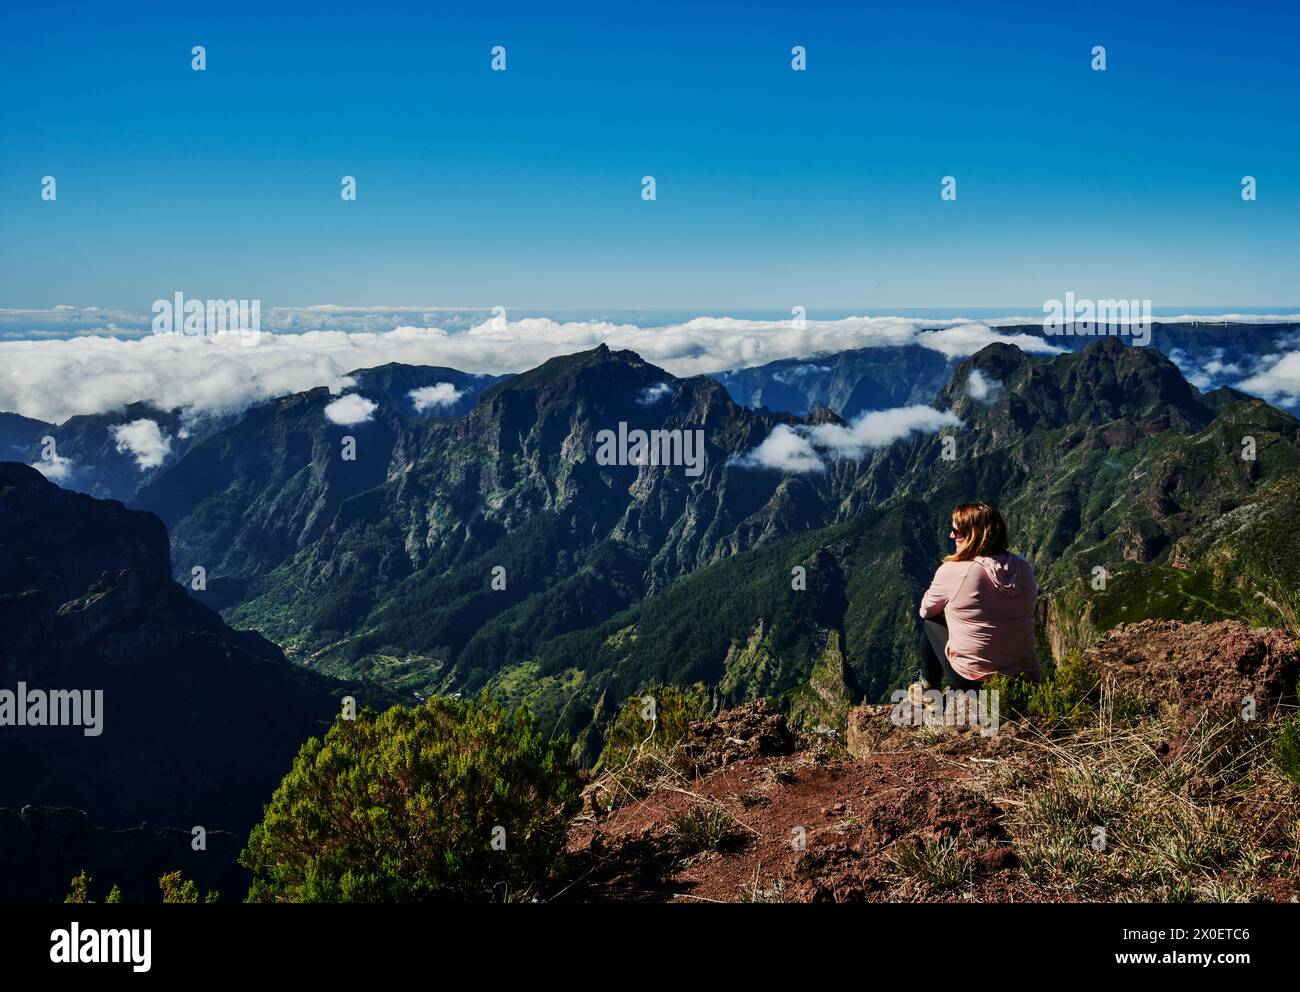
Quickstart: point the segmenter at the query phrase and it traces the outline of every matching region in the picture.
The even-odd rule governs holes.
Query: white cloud
[[[785,424],[779,424],[757,447],[747,454],[733,458],[732,463],[744,467],[776,469],[783,472],[794,473],[821,472],[825,470],[825,465],[807,438]]]
[[[265,318],[258,344],[247,345],[237,336],[144,335],[129,339],[103,336],[102,317],[97,332],[69,338],[0,341],[0,367],[11,371],[0,377],[0,409],[58,423],[73,415],[108,412],[135,401],[148,401],[163,409],[235,411],[269,398],[318,386],[337,386],[348,371],[395,362],[417,365],[444,365],[465,371],[497,374],[524,371],[550,358],[607,344],[613,349],[629,349],[675,375],[690,376],[791,358],[799,359],[855,348],[917,344],[953,358],[968,356],[991,341],[1004,340],[1045,355],[1062,350],[1036,337],[1000,335],[987,325],[962,321],[923,321],[889,317],[854,317],[830,321],[807,321],[798,328],[789,320],[762,321],[707,317],[659,327],[592,321],[559,322],[542,317],[505,321],[485,320],[454,331],[428,324],[399,326],[386,330],[303,330],[312,323],[333,320],[333,311],[307,310]],[[265,333],[268,326],[299,328],[302,333]],[[29,328],[27,337],[39,337],[43,331]]]
[[[661,382],[643,388],[638,395],[637,404],[644,406],[653,405],[672,393],[672,387],[666,382]]]
[[[1198,323],[1219,326],[1225,323],[1232,324],[1291,324],[1300,322],[1300,313],[1262,314],[1198,314],[1190,313],[1179,315],[1153,315],[1152,323],[1169,324]],[[1009,315],[986,320],[990,326],[1005,327],[1034,325],[1042,326],[1045,310],[1035,315]]]
[[[1245,375],[1248,370],[1237,363],[1223,361],[1225,351],[1221,348],[1212,349],[1209,353],[1209,357],[1198,367],[1189,355],[1181,349],[1174,348],[1169,351],[1168,356],[1175,364],[1188,382],[1201,390],[1207,390],[1226,377]],[[1267,356],[1261,360],[1266,364],[1279,356]]]
[[[417,388],[412,390],[407,394],[412,400],[416,413],[423,413],[428,409],[441,407],[446,408],[451,407],[463,397],[466,391],[457,389],[452,383],[440,382],[430,386]]]
[[[548,359],[605,344],[616,349],[630,349],[677,376],[706,374],[784,359],[807,359],[853,348],[919,345],[956,361],[997,340],[1037,354],[1054,354],[1063,350],[1036,336],[999,332],[1012,318],[983,322],[868,316],[802,323],[707,317],[656,327],[588,320],[560,322],[542,316],[495,322],[480,311],[446,308],[352,308],[324,306],[263,311],[263,332],[257,345],[245,346],[238,337],[194,337],[149,334],[149,315],[97,309],[0,310],[0,409],[58,424],[73,415],[111,412],[138,400],[195,414],[238,411],[265,399],[326,385],[337,395],[352,385],[348,371],[391,363],[451,366],[465,371],[499,374],[527,370]],[[1183,355],[1171,354],[1190,381],[1204,389],[1225,377],[1245,377],[1238,388],[1290,406],[1300,403],[1300,355],[1286,351],[1240,369],[1216,356],[1197,368]],[[1279,322],[1293,315],[1231,315],[1223,319],[1242,323]],[[810,362],[788,372],[793,377],[822,369]],[[1159,319],[1170,324],[1202,319],[1189,315]],[[1040,318],[1021,318],[1025,324],[1041,323]]]
[[[966,387],[967,394],[973,399],[980,402],[993,402],[1001,392],[1002,384],[985,376],[981,370],[973,368],[967,380]]]
[[[762,443],[750,452],[733,460],[737,464],[748,467],[772,468],[788,472],[820,472],[826,467],[820,454],[833,458],[861,459],[869,450],[883,447],[913,433],[934,433],[947,426],[960,427],[963,421],[950,411],[940,411],[922,404],[861,414],[846,426],[838,424],[800,425],[778,425]]]
[[[970,356],[991,343],[1001,342],[1013,345],[1028,353],[1045,355],[1061,353],[1065,350],[1031,334],[1000,334],[989,325],[981,323],[965,323],[958,326],[918,333],[915,343],[945,355],[949,359],[954,360]]]
[[[1283,354],[1268,356],[1261,360],[1259,371],[1236,385],[1238,389],[1260,396],[1270,401],[1292,406],[1300,404],[1300,350]]]
[[[275,339],[294,343],[272,346],[269,335],[261,335],[269,347],[242,347],[235,337],[203,338],[161,335],[133,341],[91,336],[66,340],[1,342],[0,408],[50,422],[61,422],[74,415],[111,412],[136,401],[147,401],[163,409],[187,408],[198,411],[237,411],[261,400],[335,382],[348,368],[328,352],[314,353],[305,337]]]
[[[809,428],[808,432],[814,445],[829,452],[833,457],[860,458],[868,450],[885,446],[912,433],[934,433],[946,426],[961,426],[961,420],[950,411],[941,411],[925,405],[919,405],[869,412],[860,415],[847,426],[835,424],[822,424]]]
[[[1244,371],[1237,362],[1223,362],[1221,354],[1205,363],[1202,369],[1208,374],[1215,377],[1241,375]]]
[[[347,426],[353,425],[370,420],[377,407],[377,403],[357,394],[349,394],[331,402],[325,407],[324,412],[327,419],[335,424]]]
[[[788,385],[795,381],[816,373],[826,373],[831,371],[830,366],[820,366],[812,364],[802,364],[791,369],[786,372],[776,372],[771,376],[774,380]]]
[[[63,484],[71,479],[75,471],[75,463],[70,459],[54,453],[49,459],[43,459],[31,465],[49,480],[57,484]]]
[[[134,456],[138,468],[142,470],[156,468],[162,464],[171,451],[171,438],[163,433],[157,422],[142,418],[129,423],[110,426],[109,430],[116,444],[116,450],[120,453],[130,452]]]
[[[1167,356],[1179,369],[1186,380],[1198,389],[1204,390],[1211,386],[1212,382],[1211,377],[1199,369],[1187,354],[1182,349],[1174,348],[1169,351]]]

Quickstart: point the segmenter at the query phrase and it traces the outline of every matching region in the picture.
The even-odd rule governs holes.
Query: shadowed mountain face
[[[99,828],[81,810],[25,806],[21,811],[0,809],[0,902],[60,902],[69,889],[69,881],[84,871],[94,880],[90,893],[92,901],[101,902],[116,884],[125,902],[158,902],[160,898],[159,877],[180,869],[185,879],[194,880],[201,892],[219,891],[224,902],[236,901],[247,889],[250,874],[235,863],[245,838],[226,831],[207,831],[205,850],[194,851],[191,829],[145,825],[120,829]]]
[[[0,458],[38,466],[45,475],[62,487],[106,499],[130,501],[141,487],[177,458],[194,442],[231,421],[230,415],[213,414],[187,419],[180,410],[163,411],[147,403],[134,403],[109,413],[75,416],[57,425],[0,412]]]
[[[717,373],[713,377],[723,384],[733,399],[742,406],[790,413],[804,418],[818,406],[824,406],[846,420],[864,412],[930,402],[947,381],[954,364],[937,351],[915,345],[856,349],[817,358],[781,360],[750,368]]]
[[[1300,467],[1295,419],[1226,389],[1202,396],[1161,353],[1103,337],[1079,352],[1034,359],[1008,345],[992,345],[954,367],[934,401],[963,424],[825,461],[823,472],[785,473],[736,463],[781,425],[803,429],[796,418],[740,405],[712,378],[677,379],[630,353],[599,349],[558,359],[486,390],[465,416],[429,422],[379,406],[371,420],[351,425],[329,424],[323,409],[337,398],[316,390],[251,411],[240,424],[199,444],[148,490],[174,513],[178,572],[197,562],[235,588],[230,618],[261,629],[326,672],[374,676],[407,691],[472,691],[484,686],[530,703],[579,736],[619,698],[651,682],[705,680],[731,701],[783,694],[813,722],[825,722],[860,692],[877,699],[900,682],[914,661],[915,602],[946,547],[947,518],[956,503],[985,498],[1007,512],[1018,550],[1033,559],[1046,595],[1074,588],[1102,567],[1110,574],[1165,561],[1174,546]],[[705,463],[698,477],[678,465],[599,464],[599,435],[631,428],[704,432]],[[821,407],[808,423],[844,424]],[[355,439],[356,461],[341,458],[344,437]],[[1246,436],[1254,437],[1258,458],[1240,457]],[[804,568],[806,590],[791,588],[794,567]]]
[[[243,413],[216,410],[199,413],[160,409],[147,403],[134,403],[106,413],[74,416],[58,425],[0,411],[0,459],[34,465],[59,486],[102,498],[134,503],[142,490],[148,493],[150,484],[195,446],[214,434],[242,422]],[[481,392],[501,377],[472,375],[449,369],[392,364],[348,374],[355,386],[348,389],[370,399],[392,416],[430,420],[461,416],[471,408]],[[148,508],[173,513],[188,512],[192,506],[176,507],[171,501],[187,495],[167,489],[147,496]],[[327,397],[325,388],[313,392]]]
[[[231,630],[218,615],[191,599],[171,580],[166,531],[156,516],[58,488],[33,469],[16,463],[0,463],[0,691],[11,694],[0,740],[5,759],[0,778],[0,807],[31,805],[76,806],[102,826],[125,826],[147,821],[246,830],[307,737],[324,733],[337,710],[334,684],[288,665],[279,649],[256,634]],[[53,702],[39,720],[30,706],[24,710],[26,725],[15,725],[22,683],[27,693],[75,692],[82,707],[96,705],[93,727],[89,709],[81,709],[81,726],[49,725]]]
[[[51,429],[52,425],[14,413],[0,412],[0,460],[35,461],[40,458],[40,439]]]

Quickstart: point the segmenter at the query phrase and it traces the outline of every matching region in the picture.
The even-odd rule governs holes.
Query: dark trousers
[[[981,682],[968,680],[954,671],[947,658],[945,649],[948,641],[949,634],[944,613],[934,617],[922,619],[922,631],[920,641],[921,673],[928,686],[938,689],[942,687],[945,680],[950,688],[962,690],[980,687]]]

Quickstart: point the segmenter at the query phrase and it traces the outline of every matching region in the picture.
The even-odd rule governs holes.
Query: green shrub
[[[89,888],[91,879],[84,870],[71,880],[70,884],[71,888],[64,900],[64,904],[84,904],[93,903],[89,896]]]
[[[702,683],[692,686],[667,685],[649,689],[628,698],[611,724],[597,768],[628,780],[625,784],[632,786],[644,784],[644,780],[669,771],[688,772],[688,763],[680,745],[688,735],[691,723],[709,717],[708,691]]]
[[[162,902],[166,904],[196,904],[200,902],[199,890],[194,881],[183,878],[181,870],[179,869],[159,877],[159,885],[162,896]],[[219,899],[219,893],[215,890],[211,890],[201,901],[205,903],[216,903]]]
[[[183,879],[181,871],[177,870],[159,878],[159,884],[164,903],[196,903],[200,901],[197,887],[193,881]],[[63,902],[74,904],[92,904],[96,901],[90,898],[89,888],[93,880],[84,870],[71,880],[71,889]],[[114,883],[104,900],[105,904],[119,904],[123,902],[123,895],[119,886]],[[213,903],[218,902],[219,894],[213,889],[202,902]]]
[[[1095,673],[1086,668],[1079,653],[1069,653],[1038,683],[996,675],[985,682],[985,688],[998,691],[1001,711],[1008,715],[1034,718],[1050,724],[1055,723],[1078,725],[1088,722],[1092,717],[1100,695],[1100,680]]]
[[[1274,745],[1274,760],[1293,782],[1300,784],[1300,714],[1294,714],[1283,721]]]
[[[548,739],[527,708],[511,712],[485,695],[478,703],[437,697],[421,708],[394,707],[379,715],[367,709],[354,720],[338,719],[323,741],[313,738],[304,745],[252,833],[239,861],[254,873],[249,902],[385,902],[441,899],[475,901],[534,893],[560,870],[567,825],[578,804],[578,776],[567,754],[570,742]]]
[[[93,879],[83,870],[70,881],[71,889],[63,901],[67,904],[92,904],[96,901],[90,897],[89,888]],[[103,901],[107,904],[117,904],[122,902],[122,894],[118,885],[114,884]]]

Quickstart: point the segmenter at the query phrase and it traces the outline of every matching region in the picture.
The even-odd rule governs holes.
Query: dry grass
[[[1160,719],[1119,726],[1103,700],[1096,725],[1060,737],[1026,736],[1008,761],[985,767],[979,785],[989,798],[1006,811],[1004,820],[1027,878],[1046,897],[1104,901],[1242,901],[1265,898],[1269,882],[1295,875],[1299,832],[1297,790],[1269,758],[1273,727],[1263,722],[1201,719],[1171,755],[1167,751],[1175,727]]]
[[[732,845],[742,839],[734,816],[720,803],[714,800],[703,800],[692,804],[684,810],[671,817],[668,824],[669,833],[674,837],[684,850],[689,852],[716,851]]]
[[[767,887],[763,887],[760,880],[760,869],[756,869],[750,882],[740,884],[740,902],[760,904],[785,903],[785,881],[779,878],[775,879]]]
[[[961,853],[955,840],[948,838],[935,841],[915,841],[902,845],[888,856],[898,878],[919,883],[932,893],[946,893],[968,885],[972,876],[972,864],[969,858]]]
[[[763,784],[770,786],[786,785],[796,781],[797,775],[794,764],[790,761],[780,760],[764,766],[760,771],[760,778]]]

